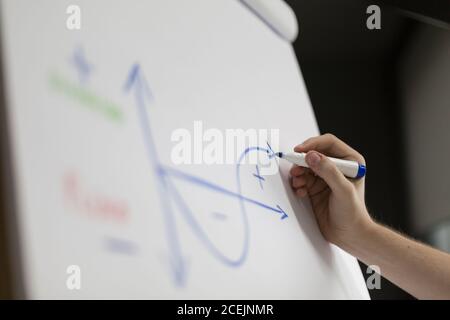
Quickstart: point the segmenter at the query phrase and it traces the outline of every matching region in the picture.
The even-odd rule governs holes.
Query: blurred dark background
[[[415,163],[408,163],[408,157],[413,156],[408,148],[412,138],[407,130],[416,130],[413,126],[422,123],[412,116],[405,116],[410,113],[407,101],[412,85],[405,80],[405,71],[424,61],[428,49],[432,50],[434,46],[425,39],[435,38],[434,47],[447,43],[445,48],[449,49],[450,33],[448,26],[450,11],[450,2],[446,1],[379,1],[375,3],[351,0],[327,0],[299,1],[289,0],[289,4],[295,11],[299,24],[299,35],[294,45],[321,133],[331,132],[365,155],[368,166],[366,200],[372,216],[377,220],[412,237],[424,240],[423,230],[428,229],[415,221],[411,208],[411,197],[415,196],[415,189],[409,185],[417,181],[411,181],[410,171]],[[383,278],[380,290],[370,290],[371,299],[413,299],[410,295]],[[367,15],[366,10],[371,3],[381,7],[381,30],[369,30],[366,26]],[[447,63],[445,86],[450,89],[450,71]],[[407,76],[422,79],[420,73]],[[367,277],[365,265],[361,264],[362,272]],[[420,55],[415,54],[418,41],[420,51]],[[450,50],[446,50],[447,60],[450,59]],[[428,45],[421,48],[420,43]]]

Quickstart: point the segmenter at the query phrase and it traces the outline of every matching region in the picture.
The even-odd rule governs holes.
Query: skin
[[[356,151],[342,141],[330,134],[311,138],[294,148],[294,151],[307,153],[306,160],[310,168],[293,166],[290,172],[291,176],[291,184],[297,196],[301,198],[309,197],[320,231],[326,240],[340,247],[368,265],[376,265],[380,267],[382,275],[417,298],[422,299],[450,299],[450,254],[435,249],[408,238],[376,222],[370,217],[364,201],[365,179],[347,179],[325,155],[334,157],[356,161],[365,165],[365,159]]]

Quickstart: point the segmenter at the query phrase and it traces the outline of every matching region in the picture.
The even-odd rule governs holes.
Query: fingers
[[[290,171],[291,179],[291,185],[295,192],[297,196],[301,197],[305,197],[308,193],[306,188],[307,184],[307,179],[306,168],[294,165],[291,169]]]
[[[306,172],[306,168],[295,165],[291,168],[290,173],[292,177],[296,177],[301,175],[305,173]]]
[[[358,161],[360,163],[365,165],[365,161],[362,155],[338,138],[331,134],[325,134],[319,136],[310,138],[294,148],[294,151],[299,152],[307,152],[313,150],[326,154],[326,155],[345,159]]]
[[[350,181],[346,179],[344,175],[340,172],[336,165],[325,156],[315,151],[309,151],[306,156],[306,161],[313,172],[322,178],[335,194],[344,196],[351,192],[352,188],[352,185]]]
[[[326,188],[328,188],[327,184],[319,177],[313,172],[307,168],[296,166],[295,165],[290,169],[291,181],[291,185],[293,189],[297,196],[301,197],[310,196],[314,196],[322,192]]]
[[[295,191],[296,195],[303,198],[304,197],[308,195],[307,189],[305,188],[300,188]]]
[[[298,177],[293,177],[292,182],[292,186],[297,189],[297,188],[301,188],[305,186],[306,186],[306,177],[302,176]]]

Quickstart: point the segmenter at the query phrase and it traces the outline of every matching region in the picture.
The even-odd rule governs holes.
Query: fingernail
[[[312,167],[317,167],[319,164],[321,159],[320,158],[319,154],[318,154],[314,152],[309,154],[308,154],[306,158],[307,163]]]

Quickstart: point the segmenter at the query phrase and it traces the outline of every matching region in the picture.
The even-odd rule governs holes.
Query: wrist
[[[362,247],[367,239],[371,237],[376,231],[378,224],[371,218],[366,209],[365,208],[362,214],[358,215],[358,219],[355,220],[353,225],[350,231],[344,234],[337,245],[352,255],[357,256],[362,249]]]

